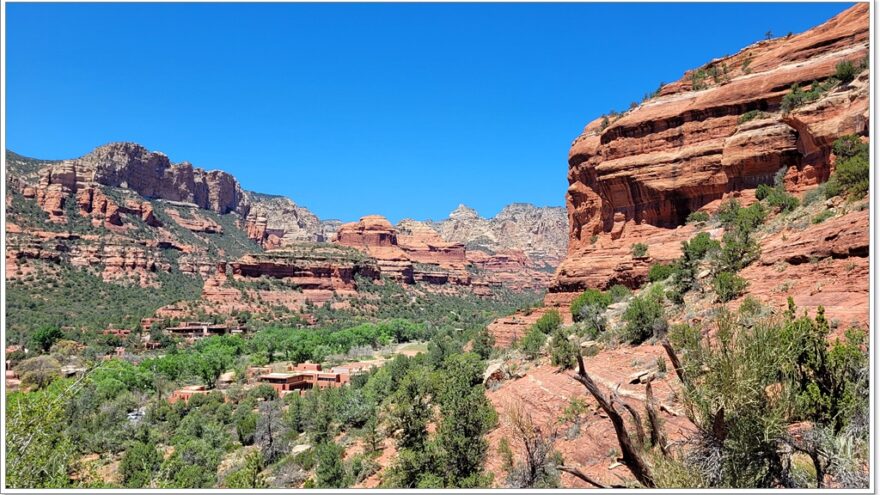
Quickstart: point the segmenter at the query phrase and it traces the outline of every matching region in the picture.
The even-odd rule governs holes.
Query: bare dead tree
[[[652,448],[659,445],[661,452],[667,456],[669,455],[668,444],[664,433],[661,428],[660,421],[656,410],[651,381],[646,384],[646,400],[645,404],[650,431],[650,445]]]
[[[668,340],[665,338],[661,340],[661,344],[667,354],[680,381],[681,381],[686,387],[688,383],[684,371],[683,367],[674,349]]]
[[[639,447],[643,447],[645,443],[645,434],[640,414],[633,407],[619,399],[615,391],[611,398],[612,404],[616,403],[620,403],[631,416],[634,428],[636,431],[636,441]]]
[[[562,465],[558,465],[557,468],[559,470],[570,474],[576,477],[597,488],[604,489],[614,488],[623,486],[612,486],[606,485],[594,479],[576,468],[571,467]]]
[[[612,402],[607,399],[586,371],[582,356],[578,355],[578,371],[574,378],[583,385],[596,400],[612,422],[621,449],[623,462],[628,468],[639,483],[648,488],[655,488],[656,486],[650,467],[646,462],[634,444],[628,432],[623,418],[614,407]]]

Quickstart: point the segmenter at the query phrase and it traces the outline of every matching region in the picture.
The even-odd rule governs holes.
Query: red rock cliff
[[[831,143],[843,134],[867,134],[869,81],[865,71],[851,83],[839,85],[814,102],[784,113],[780,104],[794,83],[806,86],[834,75],[837,63],[851,60],[857,67],[868,54],[868,4],[858,4],[823,24],[798,35],[755,43],[734,55],[714,60],[700,69],[688,72],[680,81],[663,86],[657,95],[615,120],[599,118],[589,124],[572,145],[569,155],[569,186],[566,197],[570,229],[568,255],[558,269],[552,292],[573,291],[620,282],[632,285],[644,277],[649,263],[632,260],[628,250],[633,243],[658,238],[663,248],[652,247],[651,254],[661,260],[677,257],[677,244],[688,237],[689,228],[680,228],[691,211],[714,209],[724,197],[741,196],[749,200],[758,184],[771,183],[779,169],[786,169],[785,184],[791,192],[800,192],[827,179],[831,170]],[[758,118],[747,120],[739,118],[748,111],[760,111]]]

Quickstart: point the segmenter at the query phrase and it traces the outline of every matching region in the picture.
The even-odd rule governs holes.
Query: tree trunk
[[[656,488],[650,466],[646,463],[634,445],[627,431],[623,417],[615,410],[613,406],[604,396],[586,372],[582,356],[578,355],[577,359],[578,363],[578,371],[574,378],[581,383],[596,400],[612,422],[621,449],[623,462],[642,485],[648,488]]]

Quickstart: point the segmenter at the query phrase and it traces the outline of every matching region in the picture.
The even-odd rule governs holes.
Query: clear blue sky
[[[563,206],[569,145],[588,121],[611,109],[623,109],[663,81],[677,80],[685,71],[762,38],[769,29],[777,35],[801,32],[848,8],[852,4],[389,4],[367,5],[345,4],[7,4],[7,148],[38,158],[75,158],[109,141],[134,141],[200,167],[226,170],[237,176],[246,189],[288,196],[323,217],[350,220],[376,212],[396,221],[404,217],[441,219],[462,202],[489,217],[511,201]]]

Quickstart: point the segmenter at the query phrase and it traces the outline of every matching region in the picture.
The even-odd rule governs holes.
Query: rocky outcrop
[[[381,216],[373,215],[364,217],[358,222],[349,223],[341,225],[336,234],[335,244],[354,248],[369,255],[376,260],[383,274],[404,283],[414,283],[413,262],[407,254],[398,244],[398,233],[386,218]]]
[[[221,225],[209,218],[204,217],[191,211],[185,213],[175,208],[168,208],[164,211],[171,218],[173,222],[186,229],[193,232],[197,232],[215,234],[223,233],[223,229]]]
[[[530,264],[536,268],[555,268],[565,255],[567,243],[567,220],[564,207],[538,207],[525,203],[515,203],[506,206],[493,218],[483,218],[473,209],[462,204],[452,212],[447,219],[437,222],[418,222],[411,220],[404,220],[398,225],[398,229],[411,229],[420,224],[429,227],[439,233],[444,241],[464,244],[470,249],[481,249],[488,252],[505,251],[519,251],[526,255]]]
[[[297,205],[287,197],[265,195],[256,193],[248,193],[251,201],[251,209],[245,221],[244,227],[249,237],[266,249],[273,249],[288,245],[306,242],[325,242],[329,240],[326,236],[323,223],[309,210]]]
[[[375,261],[354,250],[330,244],[304,245],[263,253],[247,255],[230,264],[233,277],[244,279],[266,277],[281,279],[288,279],[301,289],[342,290],[356,290],[356,275],[373,280],[379,279],[379,269]]]
[[[75,267],[95,270],[106,281],[123,281],[139,283],[144,286],[152,286],[156,284],[156,272],[171,272],[171,264],[160,255],[155,245],[147,241],[133,241],[125,237],[116,235],[101,236],[45,231],[24,231],[13,224],[7,224],[6,265],[7,278],[13,279],[28,275],[32,269],[28,261],[36,260]]]
[[[848,60],[858,66],[868,53],[868,5],[858,4],[818,27],[798,35],[758,42],[731,56],[714,60],[702,68],[686,73],[680,81],[664,86],[658,95],[613,121],[602,117],[590,123],[572,145],[569,155],[567,206],[570,232],[567,258],[560,265],[552,291],[558,292],[605,286],[637,276],[646,270],[645,263],[627,256],[627,248],[636,242],[648,243],[650,256],[664,260],[668,250],[693,232],[683,225],[688,214],[698,210],[711,211],[724,198],[736,196],[749,200],[759,184],[772,182],[781,169],[787,189],[798,193],[827,179],[831,171],[830,146],[842,134],[867,134],[869,81],[865,70],[852,83],[837,85],[814,102],[784,113],[780,103],[793,84],[807,85],[833,76],[837,64]]]
[[[787,298],[791,296],[798,307],[812,312],[822,305],[825,309],[827,318],[837,324],[839,333],[853,325],[867,328],[869,316],[869,216],[867,210],[853,211],[799,231],[788,227],[761,240],[761,258],[740,273],[749,283],[748,292],[770,302],[777,307],[785,307]]]
[[[151,152],[142,146],[134,143],[111,143],[97,148],[89,154],[74,160],[68,160],[45,169],[40,180],[41,189],[49,190],[56,183],[61,190],[76,193],[79,188],[90,183],[132,190],[144,197],[192,203],[203,209],[207,209],[223,214],[234,211],[244,216],[249,210],[248,198],[234,177],[223,171],[206,171],[187,162],[172,164],[167,156],[159,152]]]

